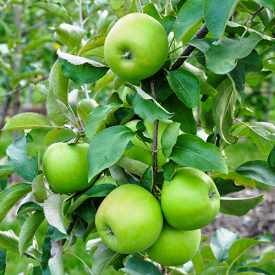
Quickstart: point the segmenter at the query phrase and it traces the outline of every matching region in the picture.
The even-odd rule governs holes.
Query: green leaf
[[[47,110],[49,118],[53,121],[55,125],[60,126],[62,126],[72,119],[69,111],[64,103],[55,97],[53,90],[52,89],[49,93],[47,103]]]
[[[213,116],[218,132],[223,140],[231,145],[237,141],[237,137],[233,136],[231,133],[231,127],[233,123],[235,105],[236,99],[236,95],[231,82],[228,78],[223,81],[221,85],[217,88],[218,94],[214,97],[213,102]]]
[[[7,251],[0,248],[0,275],[4,275],[5,273],[6,267],[7,255]]]
[[[166,181],[171,181],[173,177],[176,172],[176,171],[179,167],[179,164],[176,163],[170,160],[169,162],[165,163],[162,167],[164,171],[163,170],[163,175],[164,179],[168,180]]]
[[[271,252],[266,252],[264,253],[260,256],[255,258],[251,258],[246,261],[242,264],[242,266],[251,267],[256,267],[271,261],[274,261],[275,259],[275,252],[273,251],[269,251]]]
[[[48,263],[49,260],[51,256],[50,250],[51,252],[51,239],[48,235],[44,240],[42,246],[42,266],[44,275],[51,275],[49,270]]]
[[[59,61],[61,65],[63,74],[70,79],[80,86],[85,83],[92,83],[98,80],[106,74],[109,69],[109,68],[95,61],[82,57],[76,56],[66,53],[64,53],[59,50],[58,51]]]
[[[166,128],[162,135],[161,140],[162,151],[165,157],[168,158],[170,157],[173,148],[176,143],[178,136],[180,132],[180,123],[175,122],[173,123],[168,124]]]
[[[33,181],[32,184],[32,190],[34,197],[37,202],[42,203],[47,199],[47,194],[45,185],[44,180],[44,174],[42,173],[38,175],[37,175]]]
[[[19,237],[19,252],[22,260],[22,258],[30,242],[33,238],[37,230],[40,226],[41,224],[44,220],[44,213],[40,211],[34,213],[30,216],[28,218],[24,223],[21,229]]]
[[[244,268],[240,268],[236,270],[234,274],[237,275],[274,275],[269,272],[259,268],[249,267],[242,267]]]
[[[132,13],[142,13],[142,9],[140,0],[131,0],[131,3],[127,11],[127,14]],[[144,10],[143,11],[144,13]]]
[[[119,18],[120,18],[126,15],[131,2],[131,0],[125,0],[119,1],[113,0],[109,0],[109,4],[111,9],[112,10],[116,13]]]
[[[2,57],[0,57],[0,67],[2,67],[7,73],[11,75],[15,75],[15,73],[13,69],[12,69],[10,64],[4,61]],[[0,23],[2,23],[1,20]]]
[[[49,42],[53,42],[53,38],[51,37],[42,37],[44,38],[40,38],[32,40],[27,44],[25,48],[23,48],[22,52],[25,53],[26,53],[30,50],[35,49],[41,45],[46,43]]]
[[[93,256],[93,263],[92,270],[94,274],[95,275],[100,275],[105,268],[109,266],[112,262],[118,258],[121,254],[114,251],[109,248],[102,242],[99,246],[95,252]]]
[[[172,113],[174,113],[175,114],[171,117],[172,121],[180,123],[180,128],[183,132],[191,134],[196,135],[197,131],[197,123],[194,117],[192,109],[187,107],[183,102],[179,100],[175,93],[173,94],[165,100],[162,105],[163,105],[165,109]]]
[[[243,58],[247,56],[251,53],[254,48],[262,38],[262,37],[255,33],[251,33],[249,37],[245,37],[241,39],[239,38],[231,38],[223,37],[219,45],[211,45],[207,51],[205,52],[207,68],[217,74],[225,74],[233,70],[237,64],[236,60]]]
[[[200,94],[209,96],[214,97],[216,94],[217,96],[217,91],[213,88],[214,87],[210,85],[206,82],[200,82]]]
[[[102,35],[95,36],[90,39],[81,49],[79,52],[79,55],[82,55],[87,52],[93,49],[103,46],[107,35],[105,34],[100,34]]]
[[[0,249],[12,251],[18,251],[18,240],[19,240],[17,236],[16,236],[12,230],[8,230],[10,231],[0,231]]]
[[[61,232],[56,228],[48,223],[47,225],[47,229],[49,236],[52,240],[56,241],[56,242],[60,240],[65,239],[69,240],[69,236],[68,235]]]
[[[8,177],[7,176],[1,179],[0,180],[0,192],[1,192],[7,187],[8,181]]]
[[[227,270],[227,267],[225,266],[214,266],[216,267],[211,267],[207,269],[202,273],[200,274],[203,275],[225,275]]]
[[[229,251],[229,258],[231,261],[235,261],[238,258],[248,249],[257,244],[262,243],[270,243],[274,244],[274,241],[270,233],[266,232],[265,232],[263,237],[258,237],[251,239],[245,238],[235,241],[232,245]]]
[[[233,13],[238,2],[238,0],[218,0],[220,1],[212,0],[205,0],[204,3],[203,10],[206,23],[208,29],[215,39],[221,39],[224,33],[226,25],[230,17]]]
[[[273,0],[254,0],[255,2],[264,7],[270,10],[274,10],[275,8],[275,4]]]
[[[148,4],[144,6],[143,11],[143,13],[147,14],[155,19],[160,22],[161,21],[161,17],[158,11],[153,3],[148,3]]]
[[[147,168],[141,178],[139,184],[141,186],[148,190],[150,192],[152,191],[153,185],[153,166],[152,168],[151,166]]]
[[[69,101],[69,105],[70,105],[74,115],[75,115],[76,118],[78,115],[78,91],[79,93],[78,89],[75,89],[71,91],[68,96]]]
[[[245,177],[251,178],[265,184],[273,186],[275,185],[275,172],[271,170],[267,162],[265,161],[260,160],[257,160],[253,161],[249,161],[241,165],[235,169],[236,172],[241,175]]]
[[[176,19],[176,17],[172,15],[168,15],[164,17],[163,17],[160,22],[165,30],[167,35],[169,35],[169,34],[172,30],[174,26],[174,23]]]
[[[274,146],[271,151],[268,157],[268,162],[270,169],[274,171],[275,173],[275,146]],[[1,167],[0,169],[0,176],[1,174]],[[1,179],[1,175],[0,177]]]
[[[42,272],[42,271],[40,266],[35,266],[34,268],[33,266],[33,271],[32,275],[43,275]]]
[[[49,269],[51,274],[65,275],[64,269],[63,258],[63,247],[61,242],[57,242],[51,241],[51,252],[52,258],[49,259],[48,263]]]
[[[174,24],[174,32],[176,41],[179,42],[184,34],[194,25],[199,21],[200,22],[204,15],[203,14],[203,8],[204,0],[194,0],[192,1],[187,1],[181,8],[178,14],[178,16]]]
[[[7,122],[2,130],[4,131],[11,130],[18,130],[35,129],[46,128],[53,127],[53,126],[48,119],[44,116],[40,114],[36,113],[27,112],[25,113],[18,114],[14,116]]]
[[[264,69],[274,72],[275,72],[275,66],[273,58],[272,60],[267,60],[262,63]],[[250,78],[249,81],[251,81]]]
[[[67,11],[61,4],[57,3],[52,3],[45,1],[37,1],[33,3],[32,3],[30,7],[37,7],[43,9],[48,12],[58,17],[63,20],[67,23],[71,24],[72,23],[72,19],[68,12]]]
[[[203,260],[208,261],[216,261],[216,259],[210,246],[208,245],[204,245],[200,248],[200,252],[202,256]]]
[[[200,275],[203,271],[204,269],[204,265],[202,257],[200,251],[198,250],[195,255],[192,259],[191,261],[192,261],[196,275]]]
[[[196,76],[195,76],[191,73],[187,71],[180,70],[177,70],[173,71],[169,71],[167,75],[167,78],[170,85],[172,89],[176,94],[179,99],[189,108],[193,108],[198,106],[200,101],[199,97],[200,91],[200,83]]]
[[[116,163],[120,158],[123,154],[129,141],[132,139],[135,134],[131,129],[127,127],[122,125],[117,125],[119,126],[114,126],[106,129],[99,133],[92,141],[88,151],[88,165],[89,181],[96,175],[106,168]]]
[[[140,87],[136,86],[134,86],[137,92],[134,96],[133,98],[133,102],[132,102],[135,113],[138,115],[143,119],[151,123],[155,121],[157,119],[161,120],[165,120],[170,118],[172,117],[172,113],[170,113],[167,111],[156,101],[149,95],[143,91]]]
[[[247,74],[246,77],[246,83],[247,83],[252,86],[255,87],[264,79],[272,73],[271,71],[261,71],[256,73],[252,72]]]
[[[88,139],[88,141],[91,141],[99,128],[100,130],[104,125],[106,121],[110,116],[112,113],[119,109],[122,105],[117,103],[112,103],[109,105],[100,105],[94,108],[92,111],[87,117],[85,128],[85,132],[86,136]]]
[[[63,23],[59,26],[51,29],[55,31],[54,38],[63,44],[69,47],[69,48],[73,48],[77,46],[81,45],[82,39],[85,36],[86,32],[85,30],[79,27],[72,25]]]
[[[38,172],[38,164],[39,160],[36,158],[29,159],[28,151],[27,146],[27,136],[23,135],[13,141],[11,145],[7,148],[6,152],[8,157],[8,161],[11,168],[20,176],[24,179],[30,182],[32,182],[36,176]]]
[[[140,161],[132,159],[130,159],[124,156],[122,156],[116,163],[116,164],[125,169],[131,173],[136,174],[134,175],[142,176],[147,168],[148,168],[148,165]]]
[[[0,165],[0,179],[2,179],[14,173],[13,169],[11,169],[10,165]]]
[[[27,202],[25,203],[20,205],[20,206],[17,211],[17,215],[19,215],[34,211],[43,211],[43,208],[39,205],[37,203],[31,202]]]
[[[201,138],[188,134],[183,134],[178,137],[177,142],[173,149],[172,153],[170,157],[172,160],[178,163],[183,166],[194,167],[199,169],[203,171],[211,171],[215,170],[220,171],[226,173],[228,172],[226,164],[221,152],[215,145],[204,142]]]
[[[246,57],[242,59],[241,59],[243,63],[245,70],[246,73],[253,72],[259,72],[262,70],[263,66],[262,61],[262,57],[258,55],[257,51],[254,48],[251,53]]]
[[[117,187],[113,184],[107,184],[109,183],[105,184],[97,185],[91,187],[81,195],[77,197],[73,204],[70,206],[67,212],[67,216],[69,216],[84,202],[88,199],[90,198],[103,197],[107,196],[109,193]]]
[[[45,145],[48,146],[53,140],[59,136],[64,133],[71,133],[75,135],[74,131],[72,129],[66,128],[59,128],[57,129],[52,130],[48,132],[47,133],[45,139]]]
[[[160,271],[158,269],[153,263],[146,261],[142,260],[144,259],[140,257],[130,257],[132,258],[128,258],[126,262],[125,268],[120,269],[127,274],[134,275],[142,275],[146,274],[155,275],[161,275]]]
[[[220,195],[223,196],[232,193],[238,192],[244,190],[245,188],[244,186],[236,185],[233,180],[220,178],[217,178],[217,180],[215,180],[215,184],[218,190]]]

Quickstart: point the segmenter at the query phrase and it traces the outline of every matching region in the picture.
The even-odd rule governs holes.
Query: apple
[[[160,264],[166,266],[174,266],[181,265],[187,262],[193,258],[197,251],[199,247],[201,238],[201,234],[200,229],[196,230],[188,231],[175,229],[166,222],[165,222],[162,230],[160,235],[154,244],[149,248],[145,251],[151,259]]]
[[[161,204],[162,210],[166,220],[172,227],[182,230],[193,230],[201,228],[209,224],[216,216],[219,211],[220,203],[220,196],[215,184],[211,178],[203,172],[194,168],[184,167],[186,168],[179,168],[175,174],[171,181],[164,180],[162,189]]]
[[[163,27],[157,20],[147,14],[139,13],[131,13],[118,20],[107,35],[104,46],[104,56],[107,64],[114,73],[132,83],[136,83],[155,74],[164,64],[168,55],[168,40],[165,29]]]
[[[128,87],[127,86],[123,89],[122,96],[123,106],[125,107],[129,107],[129,105],[126,98],[128,93],[132,94],[133,96],[136,92],[136,90]]]
[[[113,250],[120,253],[127,254],[138,253],[147,249],[157,240],[161,232],[163,224],[163,217],[160,205],[156,198],[148,191],[144,188],[140,186],[132,184],[126,184],[120,186],[107,195],[100,205],[96,213],[95,222],[97,230],[104,243]]]
[[[51,187],[56,191],[62,193],[66,193],[82,191],[86,189],[91,186],[95,178],[88,183],[88,168],[87,155],[89,147],[89,144],[85,143],[70,144],[64,143],[54,143],[47,148],[44,155],[43,160],[43,168],[46,179]]]
[[[80,100],[78,104],[78,113],[81,119],[85,122],[86,122],[87,117],[92,110],[99,105],[97,103],[95,100],[91,99],[85,99],[87,98]]]

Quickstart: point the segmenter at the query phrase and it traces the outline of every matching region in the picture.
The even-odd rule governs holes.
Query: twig
[[[5,122],[5,118],[7,114],[11,100],[11,97],[9,96],[8,95],[5,99],[4,103],[3,104],[0,116],[0,131],[3,127]],[[0,132],[1,134],[1,130]]]
[[[49,74],[46,75],[41,78],[37,78],[32,81],[31,81],[26,84],[11,91],[5,94],[1,95],[0,94],[0,98],[7,97],[8,97],[17,93],[21,91],[27,87],[32,83],[34,84],[42,81],[47,79],[49,76]]]
[[[181,54],[179,58],[174,62],[171,69],[172,71],[177,69],[183,64],[186,59],[187,58],[180,58],[183,56],[188,56],[192,53],[195,48],[194,46],[188,45],[185,49]],[[203,25],[195,35],[192,39],[200,39],[205,37],[208,32],[208,30],[206,26],[206,23],[203,24]]]
[[[28,258],[32,258],[30,259],[38,260],[36,258],[27,252],[24,252],[24,255]]]
[[[251,18],[250,19],[247,23],[247,27],[250,28],[251,25],[253,20],[264,8],[265,7],[263,7],[259,8],[256,12],[253,13]]]
[[[161,275],[167,275],[167,270],[165,266],[162,266],[161,271]]]
[[[74,220],[70,222],[66,230],[66,232],[69,236],[70,235],[77,221],[78,215],[76,214],[74,214],[73,219]],[[65,237],[62,241],[62,245],[63,247],[66,241]]]
[[[50,22],[50,20],[46,20],[48,21],[41,22],[27,29],[22,32],[22,36],[24,36],[32,31],[37,29]]]
[[[221,136],[218,134],[217,133],[216,146],[219,147],[220,145]]]

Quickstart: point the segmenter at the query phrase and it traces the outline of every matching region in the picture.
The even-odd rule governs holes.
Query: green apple
[[[95,100],[91,99],[86,99],[86,98],[79,101],[78,106],[78,113],[81,119],[85,122],[86,122],[87,117],[92,110],[99,105],[97,103]]]
[[[112,184],[118,186],[116,181],[110,176],[106,176],[108,177],[101,177],[92,185],[94,186],[104,184]]]
[[[120,253],[127,254],[138,253],[147,249],[157,240],[161,232],[163,224],[163,217],[159,203],[155,197],[148,191],[144,188],[140,186],[132,184],[126,184],[120,186],[107,195],[98,208],[96,215],[95,222],[98,233],[106,245],[113,250]]]
[[[151,145],[147,142],[146,145],[135,135],[131,140],[131,141],[135,146],[125,151],[123,155],[128,158],[140,161],[148,165],[149,166],[153,166],[153,156],[151,150]],[[132,120],[125,124],[125,126],[129,127],[131,130],[136,131],[137,129],[137,123],[141,120]]]
[[[160,264],[166,266],[174,266],[181,265],[187,262],[193,258],[197,251],[199,247],[201,238],[201,234],[200,229],[196,230],[189,231],[179,230],[172,227],[167,223],[165,221],[163,228],[159,237],[156,241],[150,248],[145,251],[151,259]]]
[[[131,13],[121,18],[111,29],[106,38],[104,46],[104,54],[106,62],[112,71],[120,77],[123,78],[132,83],[136,83],[155,74],[164,64],[168,55],[168,40],[165,29],[163,27],[159,22],[149,15],[141,13]]]
[[[215,184],[211,178],[203,172],[194,168],[184,167],[186,168],[179,168],[175,174],[171,181],[164,180],[162,189],[161,204],[162,210],[166,220],[172,227],[182,230],[193,230],[201,228],[209,224],[216,216],[219,210],[220,204],[220,196]]]
[[[123,89],[122,96],[123,106],[125,107],[129,107],[129,105],[126,98],[128,93],[132,94],[133,96],[136,92],[136,90],[128,87],[127,86]]]
[[[88,168],[87,155],[89,147],[89,144],[85,143],[70,144],[64,143],[54,143],[47,148],[44,155],[43,160],[43,168],[46,179],[51,187],[56,191],[62,193],[68,193],[73,192],[82,191],[90,187],[94,180],[88,182]]]

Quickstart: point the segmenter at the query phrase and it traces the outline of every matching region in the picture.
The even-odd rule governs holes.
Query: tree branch
[[[194,46],[188,45],[181,54],[180,56],[173,64],[171,69],[172,71],[177,69],[185,62],[186,58],[180,58],[182,56],[188,56],[192,53],[195,48]],[[206,26],[206,23],[204,23],[202,27],[200,29],[195,35],[192,39],[201,39],[205,37],[208,32],[208,30]]]
[[[47,79],[49,76],[49,74],[46,75],[41,78],[37,78],[32,81],[31,81],[26,84],[11,91],[5,94],[1,95],[0,94],[0,98],[7,97],[8,97],[17,93],[21,91],[27,87],[32,83],[34,84]]]
[[[253,13],[251,18],[250,19],[247,23],[247,25],[248,29],[251,25],[253,20],[264,8],[265,7],[263,7],[259,8],[256,12]]]

